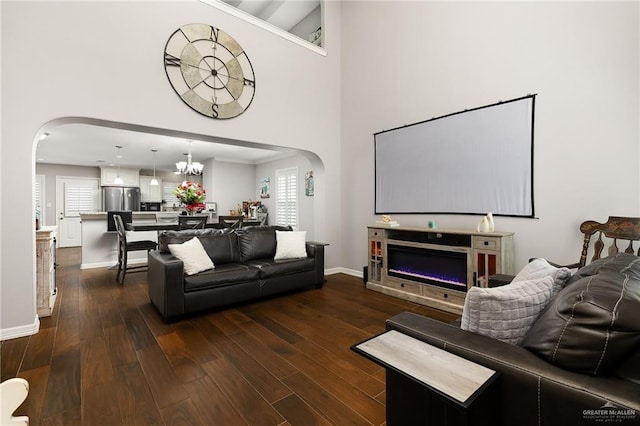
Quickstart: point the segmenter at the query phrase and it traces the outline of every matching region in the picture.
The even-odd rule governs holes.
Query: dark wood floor
[[[445,321],[453,319],[452,315],[366,290],[360,279],[342,274],[330,275],[323,289],[304,291],[197,316],[169,325],[163,323],[147,296],[146,273],[129,273],[123,286],[115,282],[114,271],[99,269],[80,271],[80,249],[58,249],[58,296],[53,316],[41,319],[41,330],[36,335],[5,341],[1,344],[1,378],[22,377],[30,382],[29,397],[14,415],[29,415],[31,425],[237,425],[385,424],[384,370],[350,351],[350,345],[383,331],[385,319],[397,313],[408,310]]]

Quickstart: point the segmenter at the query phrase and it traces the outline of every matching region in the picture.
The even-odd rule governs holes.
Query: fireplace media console
[[[396,227],[369,226],[368,231],[368,249],[369,253],[368,266],[367,288],[404,299],[453,313],[461,314],[467,289],[473,286],[487,287],[488,277],[494,274],[513,274],[513,233],[496,232],[484,233],[474,231]]]

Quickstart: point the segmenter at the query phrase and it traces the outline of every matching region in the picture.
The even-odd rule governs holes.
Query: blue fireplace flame
[[[462,291],[467,291],[467,253],[427,248],[394,245],[389,244],[388,249],[388,275],[427,284]]]
[[[388,269],[389,273],[394,273],[398,275],[403,275],[414,278],[417,278],[421,280],[435,281],[440,283],[459,286],[466,290],[466,282],[462,281],[458,277],[450,275],[428,274],[424,274],[418,271],[414,271],[406,269]]]

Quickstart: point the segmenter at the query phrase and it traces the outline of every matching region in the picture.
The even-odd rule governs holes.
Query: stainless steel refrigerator
[[[136,211],[140,211],[140,200],[141,196],[139,187],[107,186],[102,186],[102,201],[103,211],[112,211],[116,210],[121,211],[125,210]]]

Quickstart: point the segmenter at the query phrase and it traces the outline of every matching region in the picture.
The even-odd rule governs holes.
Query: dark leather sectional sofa
[[[149,297],[166,322],[172,322],[185,315],[309,287],[322,288],[324,281],[324,244],[310,242],[306,243],[307,258],[279,260],[274,260],[276,249],[276,231],[291,231],[291,227],[265,226],[256,226],[238,229],[205,229],[182,231],[162,231],[158,237],[158,250],[151,251],[148,256],[148,273]],[[198,237],[216,268],[192,275],[184,275],[183,262],[172,255],[167,244],[180,244],[194,237]]]
[[[527,336],[522,346],[513,345],[409,312],[402,313],[387,320],[386,330],[395,330],[499,372],[500,376],[495,385],[489,403],[492,411],[489,416],[491,425],[521,425],[540,426],[603,424],[640,425],[640,308],[640,258],[627,254],[619,254],[613,257],[602,259],[579,270],[551,302],[540,316]],[[429,395],[421,395],[420,387],[392,374],[387,380],[387,409],[392,418],[412,418],[420,412],[427,416],[441,407],[428,404]],[[587,371],[583,363],[604,364],[608,358],[610,366],[599,371]]]

